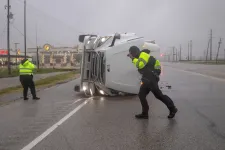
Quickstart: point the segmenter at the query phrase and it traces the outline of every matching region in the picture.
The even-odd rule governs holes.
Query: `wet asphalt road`
[[[141,108],[139,101],[136,97],[115,97],[111,98],[103,97],[96,97],[92,99],[84,98],[81,94],[77,95],[73,90],[74,85],[78,81],[74,81],[48,89],[39,93],[42,99],[39,101],[29,101],[25,102],[21,100],[6,106],[0,107],[0,150],[18,150],[23,148],[65,116],[82,105],[83,107],[70,116],[70,117],[36,145],[33,150],[124,150],[193,150],[225,150],[225,144],[225,81],[213,79],[167,67],[164,66],[160,85],[164,86],[163,92],[168,95],[173,99],[179,110],[175,118],[171,120],[167,120],[168,110],[160,101],[158,101],[150,93],[148,97],[150,108],[150,116],[149,120],[135,120],[134,115],[140,112]],[[172,89],[165,88],[166,84],[172,85]]]

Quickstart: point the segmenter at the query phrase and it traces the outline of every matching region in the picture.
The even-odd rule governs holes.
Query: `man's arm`
[[[143,67],[148,63],[142,58],[138,58],[140,59],[134,58],[133,57],[132,63],[139,69],[145,68]]]
[[[36,67],[33,63],[29,62],[29,68],[33,70],[37,68]]]
[[[144,53],[150,54],[150,50],[146,49],[144,49],[140,52],[146,52]]]
[[[133,57],[131,54],[126,55],[132,59],[132,62],[135,66],[136,67],[139,69],[140,69],[144,68],[147,63],[144,59],[140,57],[138,58]],[[150,55],[144,52],[142,52],[142,55]]]

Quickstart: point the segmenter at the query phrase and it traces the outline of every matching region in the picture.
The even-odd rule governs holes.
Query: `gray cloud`
[[[225,37],[225,10],[224,8],[225,4],[224,0],[168,0],[99,0],[68,0],[64,1],[56,0],[27,0],[27,25],[28,47],[36,47],[35,30],[36,23],[38,28],[38,45],[42,45],[47,42],[54,45],[72,46],[77,44],[77,36],[82,33],[110,34],[118,31],[121,32],[134,32],[149,39],[154,39],[161,46],[162,50],[166,50],[169,47],[174,45],[178,47],[181,43],[184,50],[184,55],[187,51],[187,43],[191,38],[193,41],[193,55],[202,55],[207,46],[207,42],[210,28],[213,28],[214,40],[213,46],[215,53],[216,51],[219,37]],[[19,31],[23,32],[23,0],[11,0],[12,10],[14,14],[14,20],[11,26],[11,42],[20,42],[21,50],[23,47],[23,36]],[[0,47],[5,48],[6,46],[6,34],[1,34],[6,24],[6,10],[2,7],[6,4],[6,0],[0,2],[0,19],[2,20],[0,24]],[[224,48],[224,43],[221,47]]]

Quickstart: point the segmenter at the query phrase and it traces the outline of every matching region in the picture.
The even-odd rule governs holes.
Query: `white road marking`
[[[71,105],[83,100],[84,100],[84,98],[80,98],[80,99],[74,101]]]
[[[182,71],[180,72],[190,73],[191,74],[200,76],[208,78],[215,80],[221,81],[225,82],[225,79],[220,78],[211,76],[209,75],[207,75],[195,72],[184,70],[176,68],[175,68],[168,66],[169,67],[175,70]]]
[[[90,98],[86,100],[78,106],[68,114],[65,116],[59,121],[55,124],[49,128],[43,133],[35,139],[32,141],[27,145],[23,148],[20,150],[30,150],[36,145],[49,135],[51,133],[59,126],[67,120],[73,115],[86,104],[87,104],[87,103],[90,99]]]

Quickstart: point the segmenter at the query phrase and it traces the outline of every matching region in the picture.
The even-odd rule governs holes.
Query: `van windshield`
[[[103,36],[105,37],[100,37],[97,43],[98,43],[97,47],[99,47],[103,45],[108,39],[110,39],[111,36]]]

